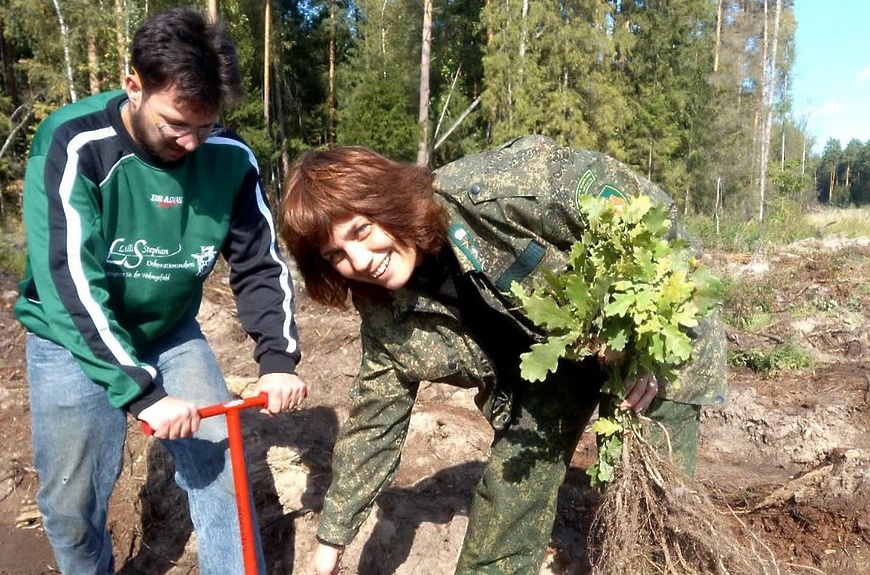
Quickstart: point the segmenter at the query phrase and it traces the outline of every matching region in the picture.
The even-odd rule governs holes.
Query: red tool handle
[[[201,418],[206,418],[226,413],[227,421],[229,448],[237,505],[245,573],[247,575],[257,575],[257,564],[254,540],[253,521],[250,505],[249,490],[247,478],[239,414],[239,410],[258,406],[263,407],[268,404],[268,394],[262,393],[256,396],[244,399],[233,400],[225,403],[204,407],[198,410]],[[147,435],[153,435],[153,430],[144,420],[141,424],[143,432]]]
[[[268,395],[265,393],[260,393],[259,395],[243,399],[238,399],[219,404],[204,407],[197,409],[201,418],[207,418],[222,414],[225,414],[233,410],[238,410],[256,406],[265,407],[268,403]],[[140,425],[143,433],[150,436],[154,434],[154,430],[145,421],[140,421]]]

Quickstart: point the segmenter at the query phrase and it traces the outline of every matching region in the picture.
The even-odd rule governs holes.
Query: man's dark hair
[[[134,36],[132,50],[132,64],[139,77],[145,91],[157,91],[173,87],[178,90],[180,99],[194,108],[216,112],[238,100],[243,94],[236,50],[222,21],[212,22],[203,13],[191,8],[176,8],[155,16],[143,23]]]

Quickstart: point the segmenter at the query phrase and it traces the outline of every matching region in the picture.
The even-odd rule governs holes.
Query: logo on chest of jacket
[[[209,245],[207,246],[201,246],[201,251],[197,254],[191,254],[197,263],[197,277],[205,277],[211,272],[216,262],[217,252],[214,246]]]
[[[164,208],[168,208],[177,206],[181,206],[183,203],[183,196],[167,196],[159,194],[151,194],[151,202],[157,204],[158,207]]]
[[[146,239],[128,240],[124,238],[116,238],[110,246],[105,262],[111,264],[128,269],[135,269],[147,261],[152,262],[145,265],[161,266],[153,262],[169,260],[181,252],[181,246],[170,248],[149,244]]]

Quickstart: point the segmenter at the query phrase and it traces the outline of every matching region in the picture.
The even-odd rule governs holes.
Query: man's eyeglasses
[[[175,138],[180,138],[194,133],[198,141],[204,141],[210,137],[220,135],[226,131],[226,127],[213,125],[214,126],[197,128],[191,126],[174,124],[165,121],[161,122],[161,119],[153,109],[146,98],[145,103],[149,109],[153,123],[158,130],[164,137]]]

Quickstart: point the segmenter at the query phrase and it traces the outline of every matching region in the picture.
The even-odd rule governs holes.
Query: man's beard
[[[152,159],[159,163],[166,163],[178,160],[168,160],[161,154],[161,150],[150,140],[147,130],[143,125],[146,120],[137,114],[133,113],[131,119],[132,134],[137,143]]]

